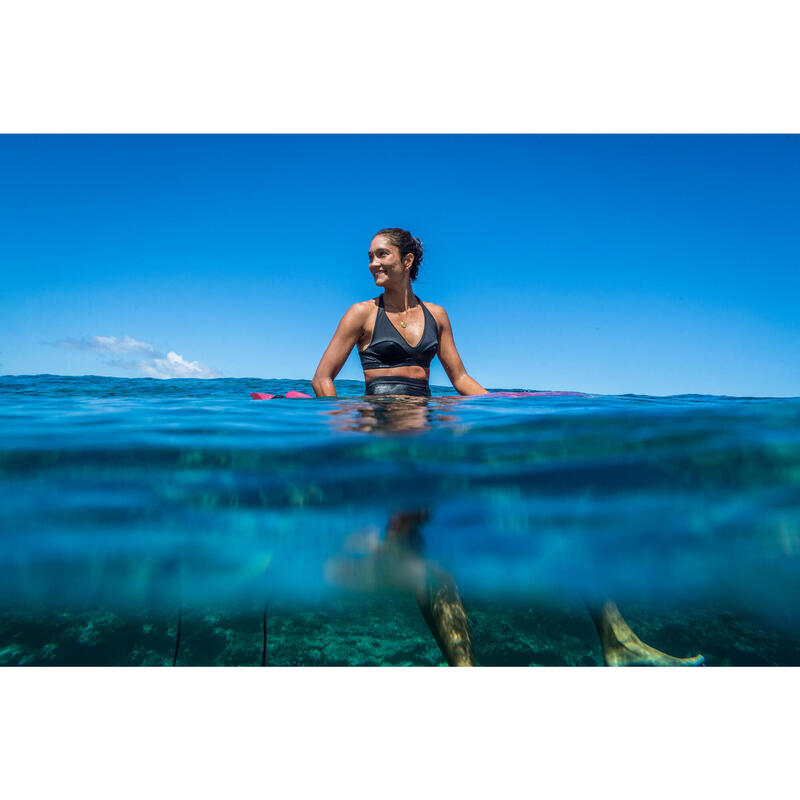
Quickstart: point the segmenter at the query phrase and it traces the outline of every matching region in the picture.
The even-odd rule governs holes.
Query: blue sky
[[[415,288],[420,297],[444,305],[452,319],[457,346],[470,373],[485,386],[651,394],[800,395],[800,324],[796,307],[800,291],[800,144],[792,136],[588,136],[336,136],[0,136],[0,320],[0,375],[31,373],[310,378],[340,317],[352,302],[376,295],[365,258],[371,234],[380,227],[405,226],[424,241],[425,256]],[[357,357],[352,355],[339,378],[362,379]],[[448,384],[443,371],[435,361],[431,382]]]

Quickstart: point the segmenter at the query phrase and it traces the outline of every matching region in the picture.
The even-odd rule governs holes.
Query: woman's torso
[[[438,350],[438,327],[434,314],[415,296],[416,304],[405,313],[386,311],[382,295],[370,301],[375,311],[369,315],[357,344],[366,382],[377,378],[402,377],[428,380],[430,362]],[[401,322],[406,322],[406,328],[402,327]]]

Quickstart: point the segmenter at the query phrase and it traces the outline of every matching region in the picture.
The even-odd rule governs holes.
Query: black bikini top
[[[410,346],[386,315],[382,295],[378,303],[378,309],[371,341],[367,347],[359,353],[363,369],[382,369],[403,366],[421,366],[427,370],[438,349],[438,326],[433,316],[419,298],[417,299],[422,307],[425,321],[422,338],[415,347]]]

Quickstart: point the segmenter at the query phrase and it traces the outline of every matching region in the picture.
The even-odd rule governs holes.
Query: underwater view
[[[626,662],[629,643],[656,649],[655,663],[703,663],[709,666],[800,665],[800,399],[622,395],[454,396],[452,388],[432,387],[433,397],[364,397],[361,381],[336,381],[339,398],[285,398],[286,392],[312,393],[309,381],[249,379],[169,380],[39,375],[0,377],[0,665],[189,665],[312,666],[372,665],[591,666]],[[277,396],[253,401],[253,391]]]

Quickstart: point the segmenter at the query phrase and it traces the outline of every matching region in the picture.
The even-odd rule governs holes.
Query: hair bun
[[[422,243],[420,239],[415,237],[411,237],[414,249],[414,253],[416,260],[417,265],[422,262],[423,256],[423,247]]]

